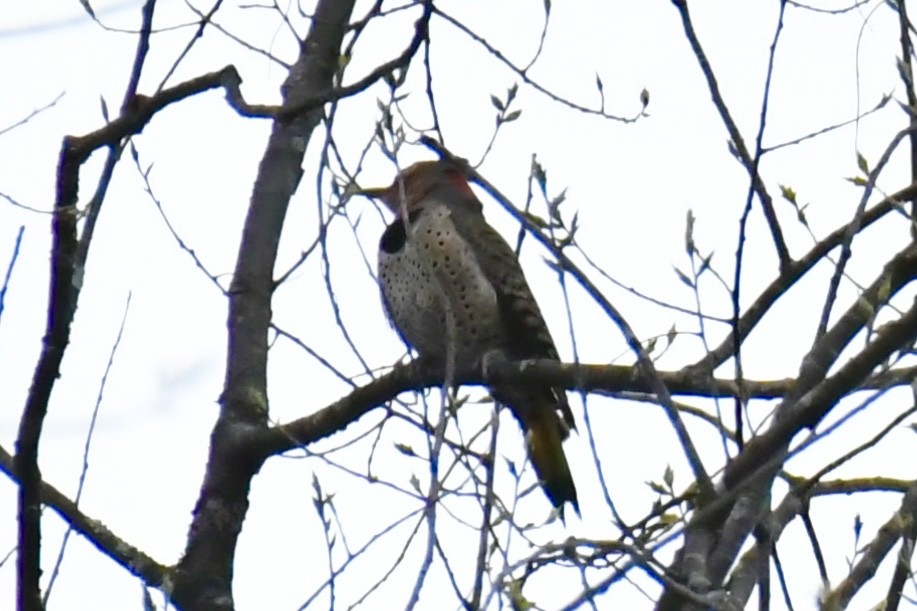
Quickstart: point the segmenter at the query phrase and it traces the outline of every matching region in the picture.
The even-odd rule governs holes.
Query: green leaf
[[[514,121],[520,117],[522,110],[516,110],[509,113],[503,118],[503,122],[506,123]]]
[[[514,100],[516,95],[518,91],[518,83],[514,83],[511,87],[508,88],[507,93],[507,106]]]
[[[677,336],[677,331],[676,326],[674,323],[667,333],[666,338],[669,344],[672,344]]]
[[[644,349],[648,354],[652,354],[655,350],[656,345],[659,337],[654,337],[647,341]]]
[[[491,95],[490,98],[492,103],[495,108],[501,112],[501,113],[505,111],[505,105],[500,99],[493,95]]]
[[[857,154],[857,164],[859,169],[865,174],[869,175],[869,168],[868,163],[863,155],[858,151]]]
[[[672,512],[667,512],[659,516],[659,520],[662,525],[666,526],[674,524],[680,522],[682,518],[676,514]]]
[[[396,449],[403,454],[410,457],[416,457],[417,455],[410,445],[399,443],[395,443]]]
[[[884,93],[880,101],[876,106],[874,110],[877,110],[885,106],[892,98],[892,93]]]
[[[565,271],[563,266],[559,263],[555,261],[545,258],[543,260],[545,264],[552,272],[561,273]]]
[[[694,282],[685,274],[679,269],[673,266],[673,268],[677,275],[680,280],[690,288],[694,289],[695,287]]]
[[[562,204],[566,201],[566,188],[559,194],[548,202],[548,206],[551,217],[559,220],[559,209]]]
[[[103,118],[106,122],[109,122],[109,112],[107,104],[104,97],[100,96],[101,111]]]
[[[643,88],[640,94],[640,99],[643,109],[646,109],[649,103],[650,99],[650,95],[647,89]]]
[[[700,266],[698,270],[697,275],[699,276],[710,268],[711,264],[712,257],[714,256],[714,251],[711,251],[707,256],[703,258]]]
[[[802,225],[808,227],[807,217],[805,215],[805,211],[808,206],[808,204],[797,208],[797,218]]]
[[[646,483],[653,491],[660,495],[664,496],[668,496],[670,493],[663,485],[651,481]]]
[[[790,187],[783,185],[779,185],[781,192],[782,197],[791,203],[797,206],[796,192]]]
[[[514,479],[518,481],[519,477],[516,466],[514,461],[506,459],[508,469],[511,475]]]

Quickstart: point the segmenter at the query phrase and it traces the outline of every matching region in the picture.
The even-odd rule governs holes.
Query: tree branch
[[[687,38],[708,84],[709,90],[714,103],[728,131],[735,153],[750,177],[754,190],[758,194],[776,249],[781,269],[790,262],[791,258],[774,209],[772,200],[757,170],[757,165],[747,148],[740,132],[723,98],[711,66],[693,27],[688,8],[687,0],[672,0],[679,12]]]
[[[740,342],[746,338],[778,299],[803,276],[834,249],[841,245],[846,238],[854,221],[838,228],[819,242],[803,257],[788,264],[774,281],[764,289],[738,321],[736,334]],[[917,183],[914,183],[887,197],[864,213],[859,221],[859,231],[864,230],[893,210],[901,203],[917,197]],[[707,376],[733,355],[735,338],[730,333],[724,341],[696,363],[685,368],[685,371],[692,371],[699,376]]]
[[[723,493],[709,506],[699,509],[692,517],[686,530],[684,547],[675,560],[673,571],[682,573],[684,582],[702,590],[716,588],[732,563],[744,536],[758,523],[754,512],[734,510],[744,497],[743,507],[752,507],[764,502],[774,477],[785,459],[791,439],[802,429],[815,427],[844,394],[856,388],[896,350],[909,345],[917,336],[917,302],[897,320],[882,327],[867,346],[843,365],[832,377],[825,379],[824,375],[850,340],[892,296],[917,276],[917,246],[910,245],[888,263],[882,273],[838,321],[832,329],[819,340],[803,361],[797,381],[777,410],[773,424],[767,431],[752,439],[726,468],[723,477]],[[676,592],[667,589],[658,603],[657,609],[684,609],[682,600]],[[734,534],[728,539],[720,537],[726,531]]]
[[[268,333],[274,284],[272,277],[279,241],[290,200],[300,183],[304,153],[322,115],[320,105],[308,106],[331,89],[338,69],[341,47],[355,0],[322,0],[316,7],[308,34],[282,88],[285,104],[274,124],[254,185],[229,294],[228,343],[226,373],[220,413],[213,431],[207,467],[190,528],[185,551],[176,569],[173,599],[181,608],[224,611],[233,609],[232,582],[235,548],[248,508],[248,494],[252,479],[265,458],[252,453],[245,441],[252,433],[265,428],[268,411],[267,378]]]
[[[64,521],[106,555],[151,587],[163,587],[167,582],[170,570],[115,534],[98,520],[84,514],[73,501],[53,486],[41,480],[39,484],[40,501],[55,511]],[[14,458],[0,445],[0,469],[14,482],[21,485],[21,480],[17,475],[14,468]]]
[[[879,565],[891,550],[892,546],[909,532],[917,519],[917,482],[908,489],[902,500],[900,507],[879,530],[876,536],[866,547],[846,578],[838,585],[824,594],[821,607],[825,609],[846,609],[853,597],[867,581],[873,577]]]

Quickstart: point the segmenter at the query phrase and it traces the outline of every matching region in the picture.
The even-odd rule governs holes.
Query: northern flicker
[[[484,220],[482,205],[472,191],[461,168],[447,160],[418,162],[403,171],[390,187],[359,191],[364,195],[381,200],[396,216],[381,236],[378,260],[378,274],[384,306],[392,323],[404,341],[424,359],[431,359],[448,368],[450,358],[455,369],[476,367],[492,357],[510,360],[559,359],[555,345],[511,246]],[[544,491],[563,517],[564,502],[570,502],[579,514],[576,490],[561,443],[575,425],[564,389],[528,381],[525,385],[501,384],[489,390],[494,398],[509,407],[526,435],[528,454]]]

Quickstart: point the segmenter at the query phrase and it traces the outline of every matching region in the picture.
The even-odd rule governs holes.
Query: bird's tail
[[[578,504],[577,492],[562,444],[565,431],[557,414],[552,407],[549,411],[545,409],[535,410],[525,424],[525,432],[528,454],[540,482],[542,488],[554,506],[558,508],[562,519],[565,502],[571,502],[578,516],[580,512]]]
[[[538,477],[540,485],[553,505],[558,508],[562,519],[565,502],[570,502],[579,516],[579,509],[576,489],[562,444],[563,440],[568,436],[569,430],[557,411],[555,398],[552,392],[533,392],[533,388],[525,391],[515,389],[493,389],[495,398],[509,407],[521,426],[525,435],[528,455]]]

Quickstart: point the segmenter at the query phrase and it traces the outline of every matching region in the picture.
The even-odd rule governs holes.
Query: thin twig
[[[78,506],[82,495],[89,467],[89,456],[90,448],[107,381],[114,363],[115,356],[120,345],[126,323],[131,301],[131,294],[129,293],[126,301],[122,318],[115,340],[112,346],[107,364],[101,380],[95,404],[91,416],[89,428],[86,435],[82,459],[82,465],[76,493],[73,502],[74,506]],[[62,540],[57,558],[54,564],[42,602],[44,607],[47,608],[49,598],[61,566],[70,536],[74,531],[74,524],[68,523]]]
[[[24,226],[20,226],[15,239],[11,256],[4,278],[2,286],[0,289],[0,320],[2,320],[2,316],[4,309],[5,299],[10,283],[13,271],[15,267],[20,251],[25,228]]]
[[[741,163],[748,173],[752,181],[752,185],[761,203],[777,253],[781,268],[785,267],[791,260],[773,205],[772,200],[757,170],[757,166],[748,149],[721,93],[715,75],[697,36],[689,13],[687,0],[672,0],[679,12],[686,36],[706,80],[714,103],[726,127],[736,154]]]

